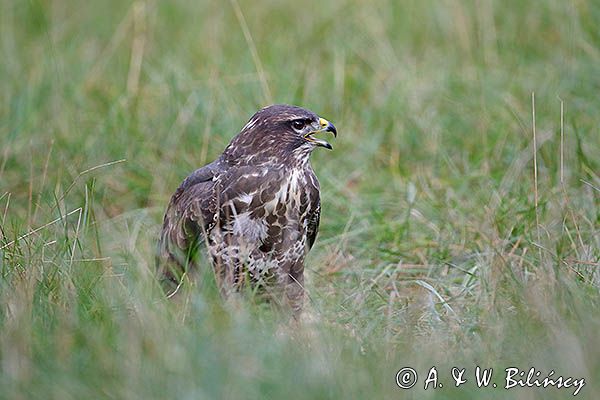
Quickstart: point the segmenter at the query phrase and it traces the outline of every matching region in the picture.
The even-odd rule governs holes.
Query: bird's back
[[[218,211],[217,199],[215,195],[217,178],[224,170],[223,161],[219,159],[195,171],[184,180],[172,196],[166,211],[158,245],[156,260],[159,278],[168,294],[173,292],[179,285],[185,272],[193,268],[198,252],[202,250],[203,242],[207,231],[210,231],[215,222]]]

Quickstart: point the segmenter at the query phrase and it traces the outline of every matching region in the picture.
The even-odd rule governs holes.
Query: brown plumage
[[[274,105],[262,109],[253,116],[215,161],[197,170],[187,177],[173,195],[165,215],[157,255],[160,277],[170,295],[176,292],[185,274],[197,270],[199,258],[204,252],[209,254],[221,292],[225,295],[240,288],[246,283],[259,287],[278,303],[289,305],[296,315],[301,310],[303,302],[303,277],[305,256],[314,243],[318,230],[320,214],[320,202],[319,183],[309,163],[309,156],[317,146],[331,149],[331,145],[313,134],[325,131],[338,134],[332,124],[308,110],[291,105]]]

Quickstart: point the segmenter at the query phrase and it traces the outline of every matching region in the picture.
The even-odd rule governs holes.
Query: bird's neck
[[[305,167],[309,166],[309,162],[311,153],[312,153],[313,147],[308,145],[304,145],[296,148],[289,153],[290,162],[300,167]]]
[[[229,165],[266,165],[297,168],[304,168],[309,166],[309,160],[314,146],[306,144],[298,145],[298,143],[290,142],[286,146],[281,143],[274,140],[264,140],[258,145],[250,141],[243,140],[244,138],[239,136],[232,141],[223,154]]]

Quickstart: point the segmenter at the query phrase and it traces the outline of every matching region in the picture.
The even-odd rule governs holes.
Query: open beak
[[[324,140],[314,137],[313,135],[323,132],[331,132],[337,138],[337,131],[335,127],[332,123],[328,121],[323,118],[319,118],[320,129],[311,132],[304,136],[306,140],[313,143],[318,146],[327,148],[327,149],[331,150],[332,148],[331,144]]]

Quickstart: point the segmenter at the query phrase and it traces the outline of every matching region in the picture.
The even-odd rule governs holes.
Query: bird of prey
[[[159,277],[170,296],[176,292],[186,274],[197,271],[202,253],[208,253],[221,293],[226,295],[248,285],[254,288],[260,287],[279,304],[287,305],[297,316],[302,308],[304,295],[303,282],[305,256],[315,242],[320,220],[320,185],[308,159],[316,147],[333,148],[328,142],[314,135],[327,131],[337,137],[337,131],[333,124],[304,108],[288,105],[271,105],[256,112],[216,160],[195,171],[186,178],[172,196],[165,215],[157,255]]]

